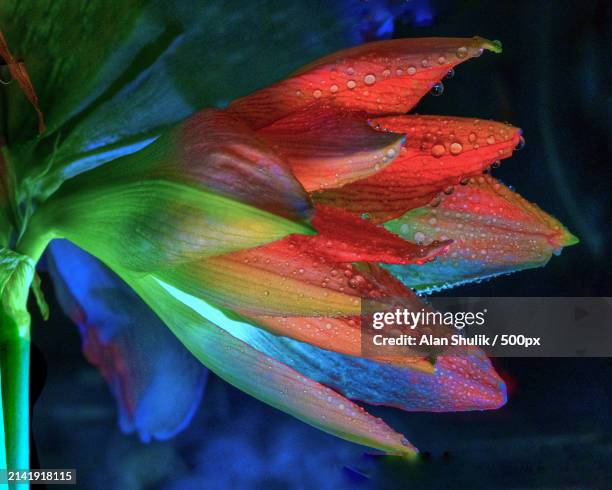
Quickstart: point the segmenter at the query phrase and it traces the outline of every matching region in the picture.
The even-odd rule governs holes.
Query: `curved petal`
[[[65,313],[71,317],[79,327],[83,343],[83,350],[88,360],[97,367],[109,385],[118,405],[120,426],[124,432],[137,432],[142,440],[165,439],[173,436],[187,426],[200,402],[208,372],[176,339],[168,329],[123,281],[93,257],[64,240],[55,240],[49,246],[49,267],[59,301]]]
[[[204,302],[150,276],[126,276],[127,281],[164,321],[201,362],[223,379],[254,397],[319,429],[347,440],[379,449],[391,454],[414,455],[417,450],[401,435],[394,431],[380,419],[373,417],[363,409],[331,389],[318,383],[248,345],[209,320],[231,323],[231,319],[227,318]],[[234,322],[238,328],[245,324]]]
[[[387,272],[372,264],[331,264],[321,261],[316,252],[306,249],[301,253],[279,242],[262,248],[210,259],[197,264],[189,264],[179,269],[159,271],[155,276],[184,292],[207,301],[223,310],[231,310],[274,334],[286,336],[330,350],[356,356],[362,356],[362,304],[363,300],[378,301],[383,305],[400,303],[406,308],[417,310],[424,306],[415,294],[404,286]],[[414,356],[380,356],[374,352],[377,359],[431,373],[431,364],[426,358],[429,354],[415,351]]]
[[[351,262],[365,260],[403,263],[412,262],[422,263],[445,250],[449,243],[431,243],[424,249],[408,242],[395,239],[382,228],[371,225],[338,210],[322,207],[317,209],[314,223],[320,233],[311,237],[293,235],[282,240],[259,247],[178,265],[158,272],[160,276],[184,290],[221,306],[246,314],[284,316],[351,316],[360,314],[361,298],[370,297],[378,290]]]
[[[407,115],[377,118],[371,122],[382,131],[406,133],[406,143],[393,163],[370,177],[337,189],[333,189],[315,194],[316,201],[346,209],[354,213],[367,213],[374,222],[380,222],[399,216],[408,210],[428,203],[444,190],[459,184],[461,180],[480,173],[496,161],[510,157],[521,138],[521,130],[506,124],[478,119],[440,116]]]
[[[470,179],[467,185],[457,187],[452,195],[444,197],[437,207],[428,206],[410,211],[400,218],[387,223],[386,228],[401,236],[425,244],[432,240],[453,239],[447,254],[419,267],[405,266],[393,267],[389,269],[408,286],[423,290],[434,290],[514,271],[541,266],[547,263],[553,253],[558,255],[563,247],[575,244],[578,240],[561,223],[490,176],[485,175]]]
[[[399,152],[404,136],[400,134],[378,132],[368,125],[368,119],[365,113],[326,107],[315,108],[313,107],[290,115],[261,130],[257,134],[279,152],[290,165],[294,175],[307,191],[311,191],[338,187],[363,178],[377,172],[392,162]]]
[[[335,389],[349,398],[377,405],[393,406],[408,411],[446,412],[495,409],[505,404],[506,400],[505,384],[497,374],[486,356],[478,348],[471,348],[455,355],[450,350],[437,358],[433,372],[351,356],[325,350],[284,337],[278,337],[259,331],[250,333],[248,341],[252,346],[309,377]]]
[[[484,49],[501,52],[501,44],[477,37],[471,38],[421,38],[389,40],[369,43],[340,51],[307,65],[290,77],[235,101],[229,106],[229,110],[248,121],[254,128],[260,129],[298,110],[314,105],[328,105],[377,115],[406,113],[438,82],[457,64],[481,54]]]
[[[318,234],[313,236],[295,235],[289,236],[286,240],[298,250],[307,250],[311,253],[332,262],[344,263],[360,261],[399,264],[411,263],[422,264],[445,252],[450,242],[442,242],[430,243],[426,246],[414,244],[403,239],[397,239],[397,235],[388,232],[384,227],[375,225],[365,220],[350,214],[341,209],[323,205],[317,205],[316,210],[312,223]]]
[[[259,245],[282,238],[290,233],[313,233],[307,221],[310,209],[309,197],[279,157],[262,144],[243,123],[218,110],[205,110],[198,113],[142,150],[70,179],[35,214],[36,225],[45,230],[51,229],[108,263],[115,262],[126,268],[147,272],[179,263]]]

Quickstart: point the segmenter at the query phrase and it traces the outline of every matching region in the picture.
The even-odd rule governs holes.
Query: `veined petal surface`
[[[373,222],[382,222],[402,215],[406,210],[426,204],[470,176],[478,174],[495,162],[511,156],[513,150],[521,140],[521,129],[497,122],[468,118],[437,116],[405,115],[375,118],[370,122],[381,131],[401,132],[406,134],[406,141],[395,161],[376,174],[338,189],[327,190],[314,195],[315,201],[346,209],[357,214],[367,214]]]
[[[422,290],[434,290],[514,271],[541,266],[547,263],[553,254],[559,254],[562,248],[577,243],[578,239],[569,232],[561,223],[490,176],[483,175],[472,179],[465,185],[456,187],[452,195],[445,196],[437,207],[428,206],[412,210],[401,217],[385,224],[386,228],[403,237],[426,245],[430,240],[453,239],[446,254],[431,262],[418,267],[406,266],[391,266],[390,270],[408,286]]]
[[[223,379],[254,397],[319,429],[347,440],[379,449],[391,454],[414,455],[417,451],[403,436],[392,429],[381,420],[370,415],[365,410],[331,389],[312,380],[280,362],[253,348],[224,329],[211,322],[210,318],[229,324],[231,319],[218,316],[206,302],[180,291],[168,284],[153,277],[125,276],[128,282],[201,362]],[[245,324],[233,323],[238,330]]]
[[[368,124],[368,116],[364,113],[326,107],[312,107],[290,115],[259,131],[258,135],[269,143],[289,164],[295,176],[308,192],[312,191],[342,186],[373,174],[390,164],[399,153],[400,147],[404,139],[404,135],[377,131]]]
[[[254,128],[259,129],[303,108],[318,105],[325,105],[365,112],[372,115],[397,114],[406,113],[438,82],[456,65],[482,53],[484,49],[501,52],[501,44],[478,37],[470,38],[423,38],[401,39],[372,42],[337,52],[307,65],[290,77],[237,100],[230,105],[229,110],[248,121]]]

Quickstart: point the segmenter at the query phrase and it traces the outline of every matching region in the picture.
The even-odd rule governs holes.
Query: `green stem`
[[[29,469],[29,366],[30,350],[29,341],[22,339],[13,339],[2,345],[3,384],[2,389],[4,402],[5,422],[6,420],[5,430],[8,467],[12,469]]]
[[[7,470],[6,449],[6,442],[4,428],[4,421],[3,412],[4,412],[2,400],[2,391],[0,388],[0,471],[4,471]],[[0,490],[8,490],[8,484],[4,483],[0,483]],[[0,387],[2,384],[2,380],[1,369],[0,372]]]
[[[7,467],[11,469],[29,470],[30,448],[29,387],[30,346],[29,340],[30,328],[30,317],[26,311],[22,314],[11,317],[3,316],[3,329],[14,334],[4,338],[0,347],[0,366],[2,374],[2,393]]]

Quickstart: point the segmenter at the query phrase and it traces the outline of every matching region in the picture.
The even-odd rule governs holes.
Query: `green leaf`
[[[5,0],[0,7],[0,26],[15,57],[24,61],[47,121],[48,131],[38,140],[36,115],[16,83],[1,89],[7,91],[8,126],[4,129],[19,166],[19,177],[32,192],[46,197],[66,178],[124,154],[137,150],[166,128],[204,107],[223,106],[232,100],[277,80],[304,63],[345,46],[355,19],[337,16],[337,10],[321,0],[317,6],[273,0],[241,4],[239,9],[231,2],[203,0],[150,1],[142,0],[90,0],[84,3],[61,0]]]

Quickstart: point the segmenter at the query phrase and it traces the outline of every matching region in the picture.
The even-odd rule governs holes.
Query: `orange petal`
[[[292,114],[259,131],[257,135],[267,141],[289,163],[294,174],[307,191],[338,187],[363,178],[377,172],[391,163],[398,154],[404,138],[402,134],[384,133],[375,130],[368,125],[367,116],[364,112],[353,112],[325,107],[317,107]]]
[[[428,203],[444,190],[459,183],[462,179],[480,173],[496,161],[511,156],[513,148],[519,143],[521,136],[520,129],[501,123],[483,120],[453,117],[414,115],[376,118],[371,122],[382,130],[407,133],[406,142],[399,155],[391,165],[372,176],[340,188],[314,194],[316,201],[346,209],[354,213],[367,213],[374,222],[381,222],[402,215],[405,211]]]
[[[38,129],[40,135],[46,130],[44,119],[44,116],[40,108],[38,97],[23,63],[16,59],[12,54],[9,49],[5,39],[1,31],[0,32],[0,56],[5,62],[13,79],[17,81],[23,92],[34,108],[38,117]]]
[[[434,240],[453,238],[453,242],[448,248],[448,253],[436,259],[435,263],[430,263],[417,267],[408,266],[392,267],[391,271],[410,287],[425,290],[434,290],[519,270],[541,266],[547,263],[553,253],[558,254],[563,247],[574,244],[578,241],[561,223],[490,176],[486,175],[470,179],[467,185],[457,187],[452,195],[444,197],[437,207],[428,206],[410,211],[400,218],[386,223],[387,228],[404,237],[424,243]]]
[[[343,50],[313,62],[286,79],[233,102],[229,107],[230,111],[238,114],[258,129],[301,109],[316,104],[327,105],[362,111],[375,115],[405,113],[456,65],[466,60],[479,55],[486,49],[497,52],[501,52],[501,44],[478,37],[470,38],[423,38],[388,40],[370,43]]]
[[[307,248],[301,250],[284,240],[264,246],[156,272],[158,277],[188,294],[201,298],[219,307],[237,312],[244,317],[275,334],[286,336],[329,350],[361,357],[361,316],[362,300],[384,301],[388,298],[395,304],[397,298],[409,308],[417,310],[423,306],[418,297],[387,272],[372,264],[345,264],[329,263]],[[399,357],[391,362],[431,372],[431,365],[421,359]],[[415,357],[425,357],[416,353]]]

